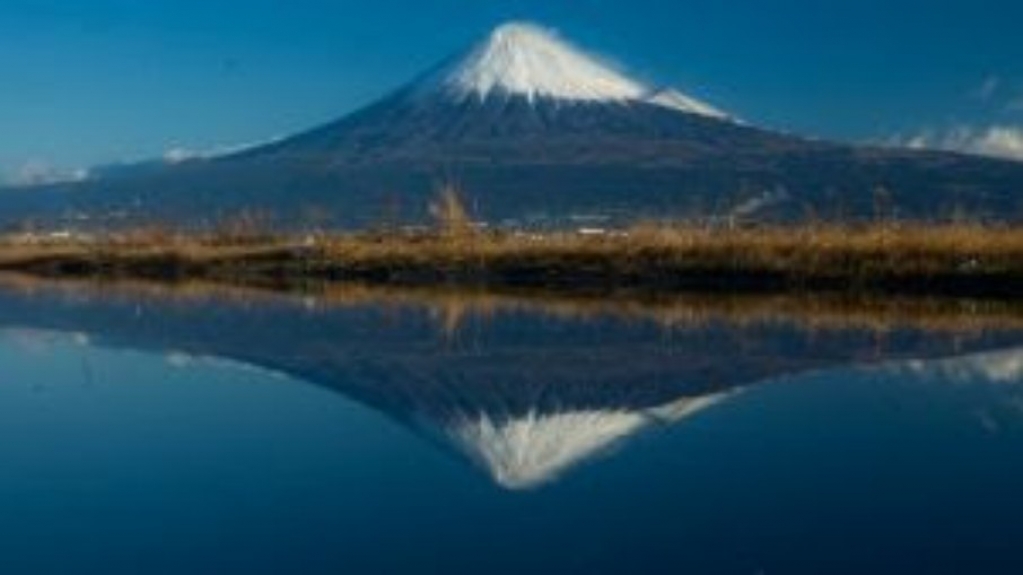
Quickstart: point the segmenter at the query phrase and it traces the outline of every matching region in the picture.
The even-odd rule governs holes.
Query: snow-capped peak
[[[707,104],[674,90],[656,90],[642,82],[631,78],[595,57],[576,47],[551,30],[531,23],[514,22],[498,27],[483,41],[471,49],[467,55],[430,78],[428,85],[460,99],[473,98],[484,100],[492,96],[522,96],[533,102],[539,98],[583,102],[639,103],[655,105],[683,112],[717,118],[728,118],[727,114]]]
[[[730,115],[706,103],[684,94],[674,89],[664,89],[655,92],[645,99],[647,102],[664,107],[688,113],[721,119],[731,119]]]
[[[443,86],[458,95],[484,98],[496,94],[522,95],[531,100],[540,97],[581,101],[619,101],[639,99],[648,91],[645,86],[627,77],[566,42],[552,31],[533,24],[516,22],[503,25],[494,30],[487,39],[472,49],[466,57],[442,73],[440,81]]]

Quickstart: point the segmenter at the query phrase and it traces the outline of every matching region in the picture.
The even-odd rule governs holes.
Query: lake
[[[60,284],[12,281],[0,288],[0,573],[446,573],[1023,573],[1023,320],[971,301],[929,305],[708,298],[668,302],[552,299],[532,296],[358,289],[309,296],[188,286],[176,289],[140,285]]]

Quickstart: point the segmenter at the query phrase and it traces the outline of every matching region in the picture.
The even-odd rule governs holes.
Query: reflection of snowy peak
[[[664,406],[640,410],[570,411],[544,414],[531,412],[523,416],[504,419],[496,418],[485,412],[452,421],[445,431],[461,450],[490,473],[497,483],[509,489],[526,489],[554,480],[561,473],[612,448],[628,437],[656,424],[675,423],[712,406],[732,395],[724,393],[695,398],[685,398]]]
[[[499,485],[509,489],[527,489],[553,481],[564,472],[615,447],[630,437],[655,425],[677,423],[734,396],[740,388],[729,391],[679,399],[659,406],[607,408],[552,410],[539,409],[513,415],[486,409],[449,414],[441,423],[445,435],[467,456],[490,474]],[[1023,383],[1023,348],[941,359],[902,361],[870,370],[907,376],[908,381],[985,384],[1000,383]],[[791,381],[797,381],[804,376],[798,375]]]
[[[242,292],[239,299],[175,295],[60,284],[26,288],[0,287],[0,337],[16,338],[24,350],[45,349],[56,333],[74,334],[73,343],[163,353],[171,365],[261,370],[313,383],[370,408],[482,470],[503,487],[519,490],[542,485],[660,425],[683,421],[722,401],[749,400],[770,384],[814,383],[846,378],[929,385],[963,394],[959,406],[989,405],[1010,398],[1023,406],[1023,386],[1001,384],[1023,383],[1023,355],[1018,332],[1002,333],[995,329],[963,339],[957,333],[926,333],[907,326],[906,337],[891,338],[880,351],[873,330],[861,327],[820,329],[816,324],[730,322],[673,330],[668,339],[660,326],[609,315],[584,318],[552,307],[550,316],[527,308],[482,308],[464,315],[462,329],[446,338],[438,337],[437,312],[429,300],[386,307],[386,303],[312,306],[291,297]]]
[[[531,102],[540,99],[594,103],[634,103],[653,104],[678,111],[717,118],[727,118],[725,114],[711,106],[674,90],[655,91],[573,46],[549,30],[532,24],[512,23],[498,28],[460,59],[428,78],[418,91],[429,93],[438,91],[457,100],[522,97]]]

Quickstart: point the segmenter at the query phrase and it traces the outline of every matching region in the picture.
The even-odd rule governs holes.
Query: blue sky
[[[674,85],[757,124],[811,135],[860,141],[898,136],[905,143],[984,150],[983,145],[1023,145],[1023,45],[1019,33],[1023,3],[1007,1],[862,0],[855,2],[800,0],[617,0],[349,0],[4,0],[0,7],[0,178],[15,180],[28,174],[159,155],[173,148],[206,149],[257,141],[293,132],[342,115],[388,91],[508,19],[531,20],[555,28],[577,44],[611,58],[644,79]]]

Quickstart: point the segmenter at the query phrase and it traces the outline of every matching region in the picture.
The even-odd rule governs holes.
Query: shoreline
[[[997,228],[974,225],[877,225],[853,228],[815,227],[715,230],[681,227],[643,227],[594,235],[574,233],[506,234],[480,232],[369,233],[293,236],[254,234],[249,236],[120,234],[82,240],[73,237],[35,243],[0,237],[0,270],[53,279],[134,279],[171,282],[191,280],[285,288],[311,282],[354,282],[380,286],[526,289],[597,296],[622,291],[652,294],[693,293],[814,293],[985,298],[1023,300],[1023,228]]]
[[[30,275],[0,272],[0,291],[64,297],[82,301],[108,297],[118,301],[138,300],[171,301],[184,305],[210,303],[246,306],[289,305],[306,314],[341,308],[373,307],[392,310],[411,309],[426,310],[444,333],[454,333],[468,317],[494,318],[504,314],[528,313],[582,320],[603,318],[650,323],[669,330],[717,325],[762,325],[784,323],[814,330],[858,329],[883,334],[908,327],[942,333],[976,334],[1023,330],[1023,302],[1017,301],[928,297],[882,297],[803,293],[799,294],[653,294],[622,291],[607,295],[558,293],[547,290],[466,288],[455,286],[385,286],[346,282],[311,283],[301,286],[242,285],[200,280],[186,280],[179,282],[112,278],[51,279]]]

